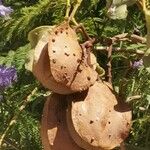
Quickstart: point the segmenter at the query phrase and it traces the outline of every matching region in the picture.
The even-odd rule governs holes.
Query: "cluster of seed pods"
[[[78,40],[75,31],[70,27],[68,23],[64,23],[57,27],[54,27],[50,33],[48,32],[44,35],[43,36],[35,48],[35,55],[33,67],[33,73],[37,78],[43,85],[45,87],[56,93],[63,94],[68,94],[82,91],[87,89],[92,85],[93,85],[97,78],[97,72],[87,63],[86,54],[84,54],[83,50],[78,42]]]
[[[128,135],[131,124],[131,111],[127,104],[124,103],[118,98],[109,84],[98,79],[98,75],[95,70],[96,60],[95,56],[91,52],[87,52],[86,46],[79,44],[77,35],[74,29],[70,27],[69,22],[64,22],[58,26],[47,27],[42,34],[38,32],[37,34],[41,34],[40,38],[36,39],[36,32],[29,34],[29,39],[35,39],[33,43],[35,47],[33,51],[32,69],[31,69],[36,78],[40,81],[42,85],[52,91],[54,92],[48,97],[44,107],[41,128],[42,142],[45,150],[95,150],[112,149],[119,145]]]

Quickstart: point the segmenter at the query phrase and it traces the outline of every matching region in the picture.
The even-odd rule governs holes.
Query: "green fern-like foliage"
[[[1,45],[0,49],[9,50],[8,47],[12,47],[10,48],[15,49],[19,46],[24,45],[27,41],[27,36],[28,32],[32,30],[34,28],[41,25],[49,25],[59,22],[57,21],[61,21],[61,18],[59,17],[62,17],[64,13],[64,9],[63,8],[65,7],[64,2],[60,0],[56,1],[50,0],[52,1],[46,0],[39,0],[38,2],[31,6],[25,7],[22,5],[19,10],[15,11],[16,12],[12,15],[12,19],[9,20],[4,22],[4,24],[2,20],[1,21],[2,26],[0,28],[0,36],[1,34],[0,41],[1,41],[0,44]]]

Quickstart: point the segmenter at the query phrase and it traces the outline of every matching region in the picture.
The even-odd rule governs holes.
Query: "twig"
[[[104,76],[105,74],[105,70],[101,67],[100,66],[97,62],[96,66],[96,70],[100,77]]]
[[[12,142],[12,141],[8,139],[4,139],[4,142],[11,146],[13,149],[18,150],[19,150],[19,149],[16,144]]]
[[[131,37],[130,38],[133,43],[146,43],[146,38],[144,38],[140,36],[133,34],[129,36]]]
[[[108,50],[108,57],[107,55],[108,59],[107,68],[108,66],[107,70],[107,74],[106,79],[111,85],[112,83],[112,67],[111,69],[112,65],[111,66],[112,56],[111,58],[112,54],[113,42],[113,41],[112,39],[109,47]]]
[[[92,40],[89,36],[85,29],[85,27],[81,24],[79,24],[79,25],[75,27],[76,32],[78,32],[82,33],[83,37],[84,35],[85,40],[91,40],[92,43]],[[95,40],[95,38],[93,42],[94,44]]]
[[[130,41],[134,43],[146,43],[146,38],[144,38],[140,36],[133,34],[124,33],[122,34],[117,35],[112,38],[114,41],[115,42],[122,40],[124,41],[128,40],[126,41]]]
[[[76,20],[75,18],[72,18],[71,22],[72,21],[77,27],[79,25]]]
[[[74,17],[78,8],[80,7],[82,0],[77,0],[77,2],[74,8],[69,17],[69,21],[73,21],[72,22],[76,24],[74,25],[78,25],[78,24],[75,19]]]
[[[142,10],[143,10],[142,1],[143,0],[139,0],[137,1],[136,2],[137,6]]]
[[[127,98],[126,102],[131,102],[131,101],[140,99],[142,96],[140,95],[133,95],[135,96],[131,96]]]
[[[18,110],[17,114],[15,114],[9,123],[6,129],[0,138],[0,148],[2,148],[2,145],[5,137],[10,128],[16,123],[17,119],[20,114],[24,109],[27,105],[28,103],[29,102],[30,102],[32,96],[36,93],[37,89],[36,87],[31,93],[32,94],[28,95],[23,104],[19,107],[19,112]]]
[[[123,21],[124,23],[124,25],[122,27],[122,34],[125,33],[127,22],[127,18]],[[120,46],[118,47],[122,48],[123,44],[123,41],[120,41]]]
[[[134,53],[141,55],[144,55],[145,52],[140,50],[136,50],[132,49],[134,50],[130,50],[123,48],[117,47],[113,47],[112,50],[114,52],[120,53],[118,52],[131,53],[129,54]],[[94,49],[97,51],[108,51],[109,47],[107,46],[96,46]]]
[[[70,4],[70,0],[67,0],[66,5],[66,12],[65,19],[68,19],[69,18],[69,14],[71,6]]]

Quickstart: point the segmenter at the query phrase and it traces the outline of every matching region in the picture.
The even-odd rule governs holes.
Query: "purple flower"
[[[141,58],[140,60],[134,61],[132,66],[135,70],[135,68],[141,68],[139,67],[143,66],[143,60]]]
[[[12,83],[17,81],[17,73],[15,68],[13,67],[8,67],[1,65],[0,66],[0,90],[4,89],[12,85]]]
[[[2,6],[2,1],[0,0],[0,16],[5,17],[9,17],[9,15],[13,12],[13,8],[12,10],[11,7],[7,7],[3,5]]]

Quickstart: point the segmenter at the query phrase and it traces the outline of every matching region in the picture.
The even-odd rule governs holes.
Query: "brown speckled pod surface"
[[[85,54],[78,42],[76,33],[75,32],[69,25],[68,23],[64,23],[54,29],[49,38],[48,48],[48,52],[50,60],[50,68],[52,75],[56,81],[56,82],[64,84],[68,87],[73,91],[81,91],[86,89],[92,85],[96,80],[97,79],[97,75],[96,71],[91,68],[87,62],[87,60],[84,61]]]
[[[66,120],[66,111],[67,103],[65,100],[65,96],[60,95],[56,94],[53,94],[49,97],[48,97],[43,110],[42,121],[41,127],[41,131],[42,143],[44,147],[44,150],[83,150],[83,149],[76,145],[76,144],[72,139],[69,134],[67,127]]]
[[[74,94],[67,96],[68,104],[69,102],[69,107],[67,111],[67,124],[71,135],[75,142],[81,147],[88,150],[93,150],[112,149],[119,145],[128,135],[131,125],[131,111],[127,104],[123,103],[120,102],[113,92],[112,88],[105,83],[101,81],[100,81],[98,82],[97,82],[92,86],[88,90],[78,94]]]
[[[78,38],[75,31],[71,28],[67,22],[65,22],[60,25],[56,27],[55,27],[49,32],[42,36],[35,49],[35,59],[33,67],[33,72],[34,74],[37,78],[44,86],[45,87],[53,91],[54,92],[61,94],[68,94],[85,90],[89,88],[90,86],[94,84],[97,78],[97,73],[94,69],[94,67],[91,67],[91,64],[88,64],[86,54],[83,49],[80,45],[77,39]],[[91,62],[95,59],[91,53]]]

